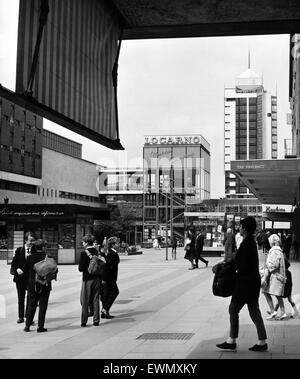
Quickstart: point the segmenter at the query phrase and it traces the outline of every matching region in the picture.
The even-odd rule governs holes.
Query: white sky
[[[251,67],[257,74],[263,74],[265,89],[273,94],[278,95],[278,130],[279,158],[284,158],[284,138],[291,138],[290,126],[286,126],[286,115],[289,111],[288,94],[289,56],[289,35],[267,35],[265,36],[252,36],[128,41],[123,41],[121,51],[119,65],[119,87],[118,91],[120,135],[121,143],[125,148],[125,152],[117,152],[106,148],[46,120],[43,127],[83,144],[83,158],[110,167],[133,167],[142,165],[142,148],[144,141],[144,135],[151,134],[201,134],[211,145],[211,198],[224,197],[224,87],[233,85],[236,77],[247,69],[249,49],[251,53]],[[0,84],[14,90],[15,84],[18,8],[18,0],[0,0]]]

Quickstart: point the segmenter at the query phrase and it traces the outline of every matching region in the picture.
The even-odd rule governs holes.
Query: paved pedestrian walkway
[[[300,319],[290,319],[283,321],[265,321],[268,337],[269,351],[262,353],[249,352],[248,348],[256,342],[256,332],[245,306],[240,315],[240,335],[237,352],[222,352],[215,347],[216,343],[223,342],[228,336],[229,323],[228,308],[230,298],[220,298],[213,296],[211,289],[213,277],[211,268],[220,258],[209,258],[208,269],[200,262],[200,269],[188,270],[190,263],[183,258],[183,249],[179,248],[176,260],[172,260],[170,250],[166,261],[166,250],[144,249],[143,255],[129,256],[121,255],[118,283],[120,294],[110,312],[117,317],[111,320],[102,320],[99,327],[93,326],[91,318],[87,328],[80,328],[80,305],[79,298],[81,283],[81,275],[76,266],[59,266],[58,280],[53,285],[46,320],[47,333],[37,334],[35,326],[30,333],[23,332],[24,324],[16,324],[17,314],[17,295],[8,266],[4,261],[0,261],[0,358],[38,358],[77,359],[81,358],[114,359],[200,359],[204,358],[219,359],[257,358],[264,359],[289,358],[300,358]],[[291,267],[294,283],[293,296],[300,309],[300,263],[292,262]],[[265,319],[267,307],[265,299],[261,296],[260,301],[262,313]],[[287,302],[286,311],[291,314],[291,308]]]

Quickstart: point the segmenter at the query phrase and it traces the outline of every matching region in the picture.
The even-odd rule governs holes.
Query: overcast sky
[[[249,49],[251,53],[251,68],[257,73],[263,75],[265,89],[278,97],[278,125],[279,159],[284,157],[284,138],[291,138],[290,126],[286,126],[286,115],[289,111],[288,94],[289,54],[289,35],[267,35],[265,36],[253,36],[152,40],[123,41],[119,64],[119,87],[118,91],[120,134],[121,142],[125,149],[124,153],[112,151],[45,120],[44,127],[83,144],[83,158],[110,167],[133,167],[142,165],[142,149],[145,134],[167,135],[178,134],[201,134],[211,144],[211,198],[224,197],[224,87],[233,85],[237,76],[247,69]],[[15,85],[16,50],[17,39],[18,0],[0,0],[0,83],[13,90]]]

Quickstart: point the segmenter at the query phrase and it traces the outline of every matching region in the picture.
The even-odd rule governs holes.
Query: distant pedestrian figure
[[[111,305],[112,306],[119,293],[119,290],[117,285],[118,271],[118,267],[120,260],[118,253],[118,247],[119,241],[117,237],[112,237],[108,239],[108,252],[106,256],[106,263],[102,281],[101,297],[102,305],[101,317],[107,319],[111,319],[115,317],[110,314]]]
[[[291,251],[293,252],[292,257],[294,260],[298,260],[298,252],[299,254],[298,250],[299,248],[298,239],[296,235],[297,234],[293,234],[292,236]]]
[[[198,264],[199,260],[205,264],[207,268],[208,264],[208,261],[202,257],[203,250],[204,244],[204,238],[205,240],[204,234],[202,230],[200,230],[196,238],[195,243],[195,267],[198,268],[199,268]]]
[[[235,237],[231,228],[228,228],[223,242],[224,246],[224,251],[225,259],[224,257],[225,262],[228,262],[234,259],[236,250],[236,246]]]
[[[232,263],[237,270],[235,287],[229,308],[230,320],[230,335],[226,342],[216,345],[220,349],[235,351],[237,346],[236,341],[239,331],[239,313],[245,304],[247,304],[250,316],[257,329],[258,343],[248,349],[251,351],[265,351],[269,348],[266,342],[267,337],[264,324],[259,307],[258,301],[260,292],[261,280],[259,270],[259,262],[256,242],[254,236],[256,225],[256,220],[249,216],[241,221],[241,225],[240,232],[243,237],[243,240]]]
[[[195,266],[193,262],[195,257],[195,237],[194,230],[192,229],[190,229],[187,234],[187,237],[185,241],[185,247],[184,245],[185,254],[184,258],[190,261],[191,265],[192,266],[188,269],[191,270],[195,269]]]
[[[281,312],[281,313],[278,317],[280,321],[281,320],[287,317],[285,310],[283,299],[286,276],[285,263],[284,256],[280,247],[281,241],[277,234],[272,234],[269,238],[270,247],[266,260],[266,266],[264,270],[264,274],[262,278],[262,291],[264,294],[270,309],[271,315],[266,319],[270,320],[278,316],[277,312],[274,307],[273,302],[271,295],[276,296]]]
[[[243,240],[243,239],[242,235],[241,235],[239,230],[238,230],[235,236],[236,250],[240,247],[240,245]]]
[[[290,253],[292,242],[292,237],[291,233],[287,233],[286,237],[285,235],[285,240],[283,244],[283,253],[288,261],[290,258]]]
[[[160,251],[161,247],[162,241],[162,238],[159,234],[157,237],[158,248]]]
[[[38,324],[37,333],[46,332],[48,330],[44,327],[46,314],[50,293],[52,289],[51,281],[42,284],[36,281],[36,273],[34,269],[34,265],[39,262],[45,259],[46,255],[46,242],[40,239],[35,242],[35,250],[27,259],[26,265],[27,267],[26,269],[28,273],[27,296],[27,301],[28,307],[27,312],[26,325],[24,329],[25,332],[29,332],[34,318],[37,307],[39,307]],[[57,272],[56,271],[55,278],[56,279]]]
[[[176,251],[178,242],[176,236],[173,236],[172,241],[172,257],[173,259],[176,258]]]
[[[153,247],[155,250],[158,249],[158,242],[157,238],[154,238],[153,241]]]
[[[25,234],[25,242],[24,246],[17,248],[14,255],[11,265],[11,272],[14,276],[13,280],[16,284],[17,291],[18,297],[18,318],[17,323],[23,323],[25,315],[25,299],[28,279],[26,269],[26,263],[27,259],[35,250],[34,244],[35,240],[34,234],[30,232]]]
[[[269,235],[267,234],[265,230],[262,230],[259,236],[259,245],[260,243],[263,249],[263,253],[268,253],[268,252],[270,248],[269,240],[268,239]]]
[[[85,250],[81,252],[78,269],[82,274],[82,283],[80,299],[82,309],[81,312],[81,326],[85,327],[87,323],[89,315],[89,305],[92,310],[93,314],[93,325],[98,327],[100,320],[100,278],[98,275],[90,274],[88,271],[89,266],[92,256],[97,255],[98,257],[98,251],[94,248],[95,237],[90,234],[86,234],[82,239],[82,244]]]

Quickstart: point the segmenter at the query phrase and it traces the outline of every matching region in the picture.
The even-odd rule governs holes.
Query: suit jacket
[[[14,276],[13,281],[17,283],[18,282],[22,282],[26,285],[28,279],[28,275],[26,263],[25,252],[25,246],[24,246],[17,248],[11,264],[11,269],[14,273]],[[19,268],[23,271],[23,275],[19,275],[17,272],[18,267]],[[34,247],[35,246],[31,247],[31,253],[35,253],[35,249]]]
[[[118,253],[113,251],[114,250],[110,249],[107,255],[106,256],[106,263],[102,280],[108,282],[117,282],[118,272],[118,265],[120,261],[120,259]]]

